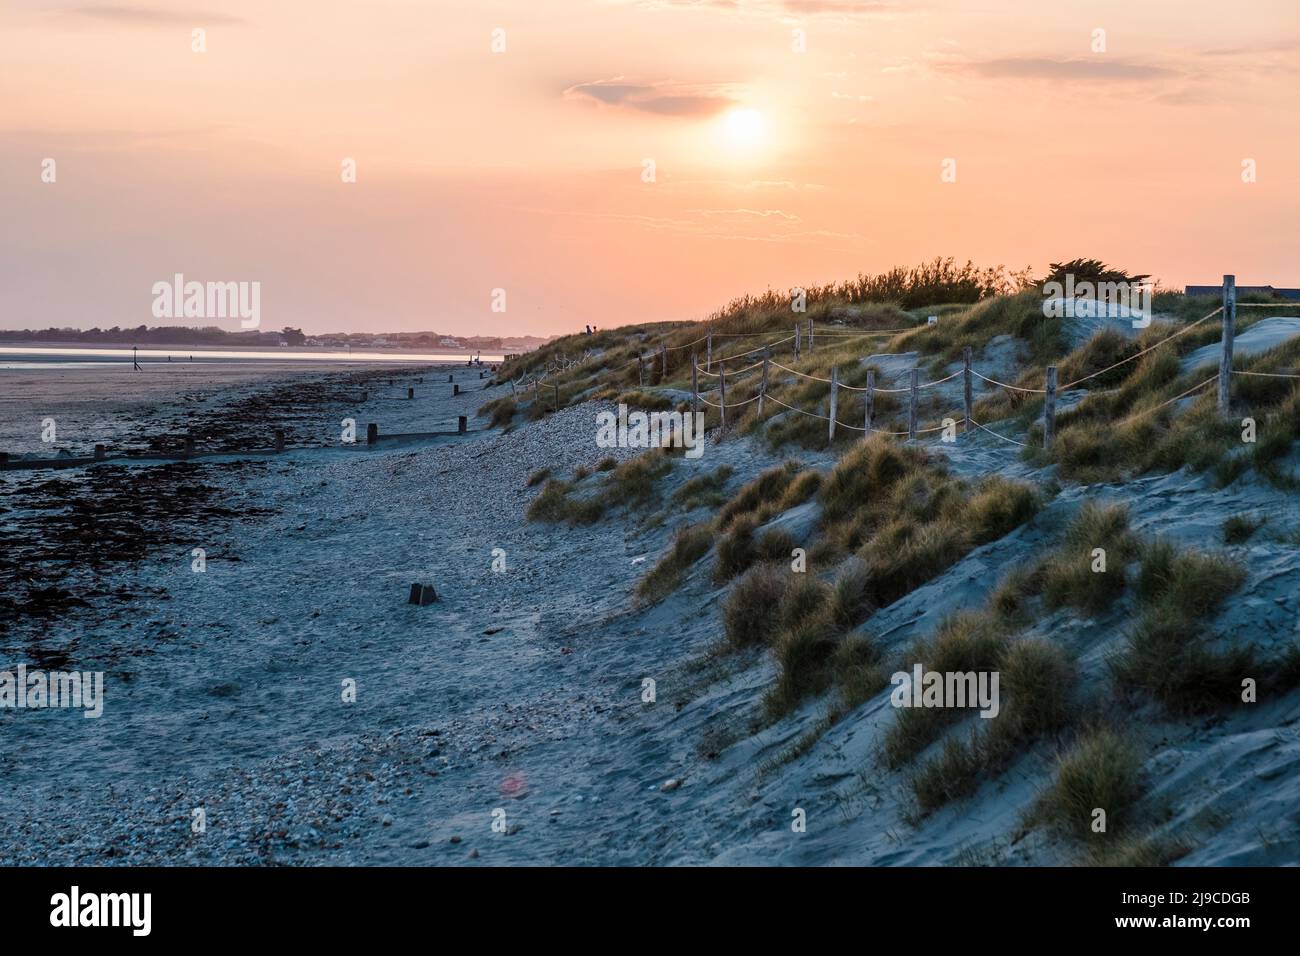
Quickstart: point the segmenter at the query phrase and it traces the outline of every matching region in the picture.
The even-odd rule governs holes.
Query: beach
[[[1057,863],[1070,857],[1050,834],[1020,832],[1022,812],[1054,756],[1034,749],[964,804],[918,821],[903,777],[881,769],[878,749],[895,715],[886,692],[827,728],[817,699],[775,722],[760,717],[776,668],[765,652],[719,653],[726,590],[699,565],[665,601],[640,602],[633,591],[669,545],[680,518],[667,506],[574,527],[527,520],[539,468],[566,475],[639,452],[595,446],[595,423],[609,403],[588,400],[501,432],[475,413],[484,402],[510,393],[465,368],[450,372],[468,389],[454,397],[444,380],[407,401],[405,383],[430,372],[381,370],[317,376],[298,431],[319,439],[279,455],[1,475],[6,537],[18,543],[4,588],[35,587],[43,597],[4,622],[6,662],[105,673],[102,717],[66,710],[2,711],[4,861],[41,864],[868,864]],[[1294,695],[1206,726],[1154,719],[1146,728],[1158,792],[1187,804],[1185,814],[1232,811],[1229,825],[1205,835],[1186,863],[1277,863],[1290,857],[1273,821],[1295,786],[1228,786],[1242,767],[1274,779],[1300,760],[1300,703]],[[934,629],[946,614],[979,604],[990,585],[1053,537],[1087,493],[1127,501],[1141,530],[1204,541],[1231,511],[1270,507],[1272,493],[1260,482],[1242,483],[1207,509],[1202,482],[1179,475],[1064,491],[1032,523],[978,549],[869,620],[883,648],[897,650]],[[1226,615],[1226,626],[1289,640],[1299,559],[1293,544],[1258,541],[1251,559],[1268,568]],[[701,460],[675,459],[664,497],[723,465],[733,470],[732,489],[791,454],[807,467],[830,468],[833,453],[791,449],[778,456],[753,438],[712,435]],[[199,432],[241,416],[250,435],[272,428],[285,408],[273,399],[309,380],[274,378],[216,389],[190,420]],[[365,448],[326,440],[331,424],[349,415],[378,422],[386,434],[469,416],[467,434]],[[1043,624],[1100,682],[1118,631],[1058,614]],[[980,436],[945,455],[958,474],[1035,477],[1000,441]],[[802,543],[813,533],[817,505],[808,501],[774,522]],[[345,394],[361,385],[385,395],[359,413]],[[433,584],[437,603],[408,604],[411,583]],[[78,510],[95,517],[96,536],[79,536]],[[206,571],[194,571],[194,548],[204,549]],[[806,833],[790,828],[797,810],[808,820]]]

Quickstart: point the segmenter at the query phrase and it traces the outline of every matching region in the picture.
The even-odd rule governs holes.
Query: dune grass
[[[543,491],[530,504],[527,510],[527,519],[551,523],[591,524],[601,520],[613,508],[624,508],[632,510],[653,505],[659,501],[658,481],[672,470],[672,459],[655,451],[622,462],[603,472],[603,480],[595,490],[576,495],[577,482],[590,473],[584,470],[573,482],[550,478],[550,470],[543,469],[533,473],[529,480],[530,487],[544,481]]]
[[[1137,805],[1143,795],[1141,754],[1135,743],[1109,728],[1100,728],[1083,735],[1073,748],[1059,758],[1053,783],[1039,801],[1034,813],[1035,821],[1049,824],[1082,840],[1108,838],[1115,834],[1122,835],[1134,826]],[[1105,832],[1094,831],[1097,809],[1105,811]]]
[[[799,462],[792,460],[766,470],[745,485],[718,512],[717,527],[724,531],[738,516],[749,515],[756,524],[761,524],[777,512],[784,495],[794,479],[803,467]]]
[[[1157,540],[1146,545],[1136,587],[1145,612],[1128,633],[1124,649],[1109,662],[1118,686],[1143,698],[1153,700],[1172,713],[1185,715],[1204,712],[1240,702],[1241,679],[1258,675],[1260,668],[1253,647],[1237,645],[1220,651],[1211,647],[1205,628],[1227,598],[1244,583],[1245,572],[1227,557],[1194,551],[1178,551],[1169,541]]]
[[[1049,610],[1066,606],[1093,616],[1106,611],[1127,587],[1127,565],[1137,554],[1137,540],[1128,528],[1128,510],[1120,505],[1105,505],[1091,500],[1084,503],[1066,529],[1062,548],[1041,565],[1038,578]]]
[[[672,546],[649,573],[639,582],[636,591],[637,595],[646,601],[657,602],[678,588],[686,571],[707,554],[713,543],[713,530],[708,523],[680,527],[676,532]]]
[[[684,510],[688,511],[703,507],[718,507],[727,501],[722,490],[735,472],[730,466],[722,465],[710,472],[691,478],[675,491],[672,500]]]

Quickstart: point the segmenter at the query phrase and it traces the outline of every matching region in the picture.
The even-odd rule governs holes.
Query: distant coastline
[[[147,347],[134,348],[131,344],[35,342],[0,342],[0,362],[9,359],[30,362],[92,361],[96,362],[131,361],[134,355],[142,363],[165,363],[185,360],[192,356],[198,361],[210,362],[223,360],[352,363],[396,362],[431,363],[464,363],[475,357],[486,364],[503,361],[504,351],[486,352],[463,349],[407,349],[392,347],[343,348],[318,346],[222,346],[150,343]]]

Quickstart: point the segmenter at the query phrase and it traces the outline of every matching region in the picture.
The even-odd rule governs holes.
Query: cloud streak
[[[152,27],[175,26],[203,26],[211,24],[236,24],[245,22],[240,18],[227,14],[203,10],[179,8],[164,9],[117,4],[100,4],[83,6],[66,11],[66,15],[77,18],[126,26]]]
[[[946,61],[937,65],[941,71],[991,79],[1032,79],[1057,82],[1142,82],[1175,78],[1183,75],[1176,70],[1156,65],[1106,56],[1098,56],[1091,58],[1056,59],[1045,57],[1011,57],[982,60]]]
[[[740,102],[717,87],[684,87],[666,83],[622,83],[622,77],[576,84],[565,89],[562,94],[567,98],[587,99],[601,105],[664,116],[693,117],[713,116],[737,105]]]

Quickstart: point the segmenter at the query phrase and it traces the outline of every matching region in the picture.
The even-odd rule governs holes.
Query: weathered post
[[[94,461],[100,461],[104,460],[106,456],[105,447],[103,444],[96,444],[94,447]]]
[[[559,392],[558,383],[553,383],[553,411],[558,412],[559,402]]]
[[[1232,367],[1235,325],[1236,303],[1235,274],[1223,276],[1223,305],[1221,353],[1217,388],[1217,407],[1220,414],[1228,414],[1230,401],[1230,382]]]
[[[408,400],[413,399],[414,397],[414,387],[408,387]]]
[[[908,440],[915,440],[917,435],[918,406],[919,402],[919,369],[913,368],[910,372]]]
[[[770,349],[765,349],[763,355],[763,364],[758,403],[758,413],[761,418],[764,410],[765,399],[768,383],[770,356]]]
[[[275,451],[278,453],[283,453],[285,449],[285,432],[281,429],[276,429],[274,434],[275,436]]]
[[[453,383],[453,391],[452,395],[457,397],[460,393],[460,388],[459,383]]]
[[[645,377],[644,360],[642,355],[638,354],[637,360],[638,362],[638,378],[639,386],[643,387],[645,384]]]
[[[808,350],[810,354],[813,350],[814,346],[814,335],[813,318],[808,318]]]
[[[711,371],[712,341],[713,336],[711,332],[706,336],[706,371]]]
[[[864,435],[864,441],[869,435],[874,426],[874,407],[875,369],[868,369],[866,387],[864,394]]]
[[[458,417],[458,433],[463,434],[467,433],[467,416],[462,415]]]
[[[964,370],[964,419],[963,432],[969,432],[972,426],[973,390],[971,361],[972,355],[972,350],[970,346],[966,346],[963,350]]]
[[[379,436],[379,431],[377,423],[367,423],[367,445],[373,445],[377,443]]]
[[[661,346],[662,371],[661,372],[661,381],[667,378],[668,374],[668,356],[666,347]]]
[[[833,445],[835,434],[836,421],[837,413],[838,373],[837,367],[832,367],[831,376],[828,433],[828,443]],[[811,327],[810,329],[810,344],[811,342]]]
[[[1055,404],[1057,384],[1057,366],[1047,366],[1044,403],[1044,448],[1050,448],[1054,435],[1055,413]]]
[[[719,370],[720,392],[720,409],[721,425],[724,430],[726,426],[726,391],[725,366],[720,362]]]
[[[794,327],[794,358],[798,361],[800,354],[800,327],[797,322]]]
[[[691,354],[691,378],[692,400],[692,414],[698,414],[699,408],[698,375],[697,357],[695,353]]]

